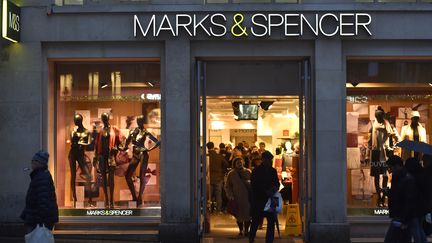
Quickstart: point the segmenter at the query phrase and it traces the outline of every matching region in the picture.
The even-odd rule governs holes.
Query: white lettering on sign
[[[374,215],[387,215],[389,214],[389,210],[387,209],[374,209]]]
[[[337,36],[357,36],[362,32],[372,36],[369,25],[373,22],[370,14],[364,13],[337,13],[309,14],[291,13],[287,14],[271,13],[266,14],[262,13],[257,13],[250,15],[245,15],[241,13],[235,13],[232,17],[228,17],[222,13],[207,14],[202,16],[194,14],[187,14],[183,13],[170,16],[166,14],[160,16],[152,15],[146,23],[135,15],[133,19],[134,25],[134,37],[141,35],[144,37],[150,36],[157,37],[161,33],[165,33],[172,36],[178,36],[183,32],[189,36],[194,37],[201,33],[208,36],[219,37],[225,36],[228,32],[228,28],[233,37],[248,37],[250,32],[255,37],[271,36],[277,32],[286,37],[293,37],[302,36],[307,33],[317,36],[324,36],[328,37]],[[228,22],[228,18],[233,18]],[[249,17],[249,21],[245,19]]]
[[[7,26],[15,31],[19,32],[20,31],[20,27],[19,23],[20,19],[19,16],[14,13],[10,12],[9,12],[8,16],[8,20],[9,26]]]
[[[86,213],[87,216],[131,216],[133,215],[133,211],[131,210],[87,210]]]

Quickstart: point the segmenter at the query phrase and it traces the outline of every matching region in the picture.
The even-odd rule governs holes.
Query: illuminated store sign
[[[2,37],[12,42],[16,43],[20,41],[20,8],[14,4],[6,0],[2,0]]]
[[[289,13],[284,14],[272,13],[265,14],[261,13],[257,13],[250,15],[245,15],[241,13],[237,13],[228,18],[225,14],[219,13],[214,13],[201,16],[195,14],[153,15],[148,19],[141,19],[136,15],[134,15],[134,36],[151,37],[157,37],[162,33],[166,33],[171,36],[188,35],[192,37],[202,34],[212,37],[222,37],[228,35],[235,37],[246,37],[250,36],[259,37],[268,37],[274,34],[279,34],[286,37],[298,37],[307,34],[330,37],[335,36],[355,36],[362,34],[372,35],[369,27],[372,21],[371,15],[364,13],[337,13],[311,14]]]

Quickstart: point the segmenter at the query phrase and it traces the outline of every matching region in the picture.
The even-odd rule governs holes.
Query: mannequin
[[[421,114],[417,111],[412,111],[411,123],[402,127],[401,132],[401,137],[404,141],[405,139],[409,140],[414,141],[426,142],[426,131],[424,127],[419,123],[420,115]],[[405,160],[410,157],[414,157],[420,159],[420,153],[411,151],[404,149],[402,151],[402,158]]]
[[[101,118],[104,126],[98,134],[95,143],[95,154],[98,158],[100,171],[102,176],[103,189],[105,196],[105,206],[112,208],[114,207],[113,195],[114,197],[114,174],[116,166],[115,159],[118,149],[118,145],[120,144],[120,140],[119,136],[120,132],[117,128],[109,124],[109,113],[102,113]],[[108,197],[107,189],[108,185],[110,189],[110,193]]]
[[[148,162],[149,157],[148,152],[154,149],[160,145],[160,141],[159,141],[150,133],[144,128],[144,116],[137,116],[137,121],[138,127],[130,131],[123,150],[125,150],[132,141],[133,147],[133,156],[126,172],[125,177],[128,186],[133,198],[133,200],[137,202],[137,206],[142,205],[142,195],[144,191],[145,187],[145,175],[147,170]],[[137,197],[135,189],[132,179],[132,177],[137,167],[141,162],[140,173],[140,184],[139,193]],[[148,137],[155,145],[151,149],[147,149],[145,146]]]
[[[74,117],[74,123],[76,127],[72,130],[71,135],[71,149],[68,156],[69,160],[71,175],[70,185],[73,197],[73,205],[75,208],[77,199],[76,192],[76,184],[75,186],[76,178],[76,168],[77,170],[76,164],[77,162],[84,176],[87,183],[85,184],[89,185],[91,180],[91,176],[85,160],[85,147],[91,143],[91,139],[90,132],[83,126],[82,121],[83,123],[83,118],[81,114],[76,114]]]
[[[369,145],[371,153],[370,158],[371,162],[371,166],[370,175],[374,177],[374,182],[377,195],[378,195],[377,204],[378,207],[385,207],[385,196],[382,189],[387,187],[388,179],[387,164],[386,166],[387,156],[387,152],[389,148],[389,140],[394,135],[393,130],[389,122],[384,119],[385,113],[383,109],[379,106],[375,112],[375,120],[369,132]],[[383,178],[382,183],[382,188],[379,184],[380,180],[380,174]]]

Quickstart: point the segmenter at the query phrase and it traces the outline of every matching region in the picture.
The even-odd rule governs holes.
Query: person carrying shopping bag
[[[31,163],[32,171],[30,174],[31,180],[26,196],[26,202],[25,207],[20,217],[24,220],[25,232],[26,232],[25,239],[25,243],[53,243],[54,239],[52,232],[54,226],[58,221],[58,206],[57,206],[55,189],[52,177],[48,169],[48,164],[49,154],[42,149],[33,156]]]

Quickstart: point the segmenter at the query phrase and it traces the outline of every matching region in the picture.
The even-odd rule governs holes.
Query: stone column
[[[162,242],[196,242],[197,232],[196,223],[193,216],[193,210],[194,206],[193,197],[193,181],[191,147],[191,121],[190,106],[191,98],[190,89],[191,85],[190,62],[190,44],[188,40],[180,39],[168,40],[165,43],[165,53],[162,59],[162,118],[161,171],[161,199],[162,215],[160,229],[160,238]]]
[[[310,227],[311,242],[327,243],[340,242],[350,242],[349,227],[346,216],[346,142],[345,125],[346,121],[345,108],[345,95],[346,97],[345,77],[343,70],[342,44],[340,40],[318,39],[315,46],[315,78],[316,82],[315,99],[316,118],[315,125],[316,152],[315,169],[316,178],[315,179],[315,193],[314,197],[316,214]]]

